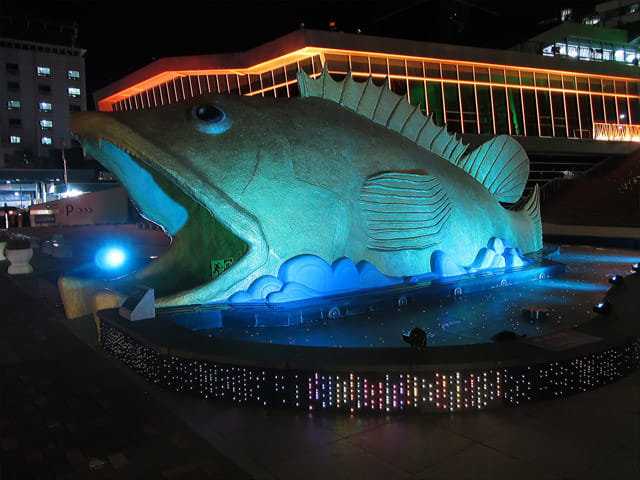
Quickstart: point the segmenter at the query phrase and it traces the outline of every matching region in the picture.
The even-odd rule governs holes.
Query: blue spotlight
[[[603,301],[593,306],[593,311],[600,314],[605,315],[611,314],[612,306],[608,301]]]
[[[95,258],[95,262],[98,267],[103,270],[117,270],[121,268],[125,265],[127,258],[126,252],[123,248],[116,246],[108,246],[100,249],[96,252]]]
[[[610,277],[609,276],[608,282],[614,285],[622,285],[624,282],[624,277],[623,277],[620,275],[614,275]]]

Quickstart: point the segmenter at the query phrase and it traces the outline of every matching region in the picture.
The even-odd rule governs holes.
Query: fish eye
[[[195,121],[195,125],[198,130],[204,133],[213,134],[219,134],[224,132],[230,128],[231,122],[223,109],[216,105],[210,104],[195,106],[192,110],[192,116]]]

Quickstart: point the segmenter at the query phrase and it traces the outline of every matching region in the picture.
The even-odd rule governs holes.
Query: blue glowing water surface
[[[280,344],[337,347],[392,347],[407,346],[401,335],[416,327],[426,330],[428,347],[488,342],[494,334],[507,330],[532,337],[572,327],[591,319],[595,314],[592,310],[593,305],[601,301],[609,288],[608,275],[629,273],[632,264],[640,261],[640,253],[632,251],[575,246],[561,246],[560,251],[551,258],[566,265],[565,274],[559,277],[497,288],[474,294],[444,298],[435,304],[408,307],[402,311],[375,312],[296,326],[278,327],[234,328],[226,327],[198,331],[205,336]],[[541,320],[532,320],[523,314],[523,309],[532,307],[547,310],[548,316]]]

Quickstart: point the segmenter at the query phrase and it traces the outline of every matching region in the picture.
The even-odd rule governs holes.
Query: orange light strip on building
[[[550,92],[579,94],[594,95],[610,97],[640,99],[640,95],[625,94],[602,92],[595,92],[583,90],[561,88],[557,87],[548,87],[528,85],[477,81],[463,80],[445,79],[433,77],[417,77],[405,75],[393,74],[385,75],[387,74],[352,72],[353,76],[385,78],[404,80],[427,81],[432,82],[478,86],[483,86],[499,88],[521,89]],[[333,71],[329,72],[335,74],[346,75],[347,72]]]
[[[559,75],[567,75],[581,77],[639,82],[636,78],[621,77],[556,70],[479,62],[463,61],[373,52],[315,47],[306,47],[275,58],[245,68],[184,70],[166,71],[144,80],[102,99],[98,103],[99,111],[111,111],[113,104],[182,76],[197,76],[233,74],[238,75],[260,74],[286,65],[318,55],[324,56],[326,54],[365,56],[377,58],[408,60],[422,62],[433,62],[442,64],[459,65],[499,69],[511,69],[519,71]],[[563,93],[578,93],[627,98],[640,98],[634,95],[587,91],[552,87],[544,87],[525,85],[436,78],[413,77],[404,75],[390,75],[373,73],[373,77],[387,77],[403,79],[427,80],[447,83],[509,87],[536,90],[553,91]],[[369,73],[352,72],[356,75],[368,76]],[[264,91],[274,87],[267,87]]]

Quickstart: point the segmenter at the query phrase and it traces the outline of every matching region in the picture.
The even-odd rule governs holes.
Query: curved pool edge
[[[105,350],[151,382],[167,388],[240,404],[287,407],[315,411],[328,410],[389,413],[469,410],[513,405],[583,392],[609,383],[635,370],[640,364],[640,306],[637,301],[640,293],[640,277],[637,273],[626,276],[624,284],[613,286],[604,297],[612,306],[610,314],[599,314],[588,320],[576,319],[579,326],[544,336],[508,342],[431,347],[420,350],[404,348],[311,347],[208,338],[176,325],[160,315],[154,319],[130,322],[119,317],[116,309],[98,311],[101,327],[101,343]]]

